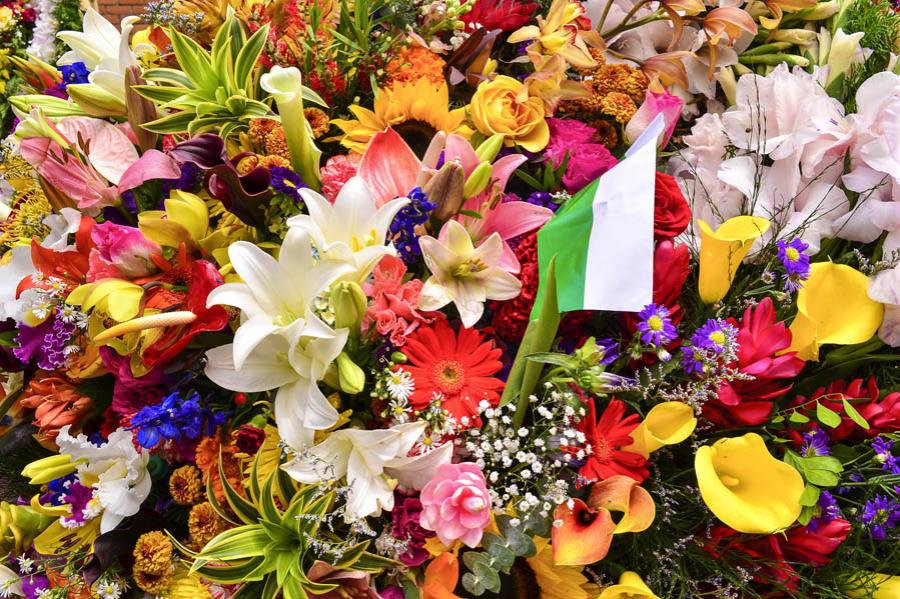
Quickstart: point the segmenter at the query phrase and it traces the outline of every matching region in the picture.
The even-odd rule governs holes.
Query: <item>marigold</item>
[[[188,519],[188,530],[192,546],[198,550],[204,546],[211,540],[226,529],[226,522],[220,517],[211,504],[207,502],[203,502],[193,506],[190,511]]]
[[[384,87],[390,87],[398,83],[402,84],[415,82],[424,79],[437,86],[444,84],[444,71],[446,64],[444,60],[432,51],[419,45],[411,45],[400,50],[396,55],[385,67],[385,74]]]
[[[630,96],[622,92],[613,92],[608,94],[601,100],[599,105],[602,112],[612,117],[621,124],[627,124],[637,110],[637,106]]]
[[[327,132],[330,126],[330,121],[328,115],[321,109],[313,107],[304,108],[304,116],[311,126],[313,137],[317,139],[319,138]]]
[[[178,505],[192,505],[198,502],[203,496],[203,487],[200,471],[195,467],[191,465],[185,465],[175,470],[172,474],[169,480],[169,489],[173,499]]]
[[[137,586],[146,592],[158,595],[162,594],[171,584],[174,576],[173,547],[171,540],[161,531],[153,531],[140,536],[136,544],[133,553],[135,561],[133,569],[133,576]]]
[[[219,471],[219,461],[221,456],[222,468],[229,482],[239,493],[243,493],[242,476],[240,461],[236,456],[238,449],[232,444],[222,446],[217,437],[206,437],[198,445],[196,451],[196,465],[203,473],[203,483],[211,482],[216,499],[222,502],[226,501]]]

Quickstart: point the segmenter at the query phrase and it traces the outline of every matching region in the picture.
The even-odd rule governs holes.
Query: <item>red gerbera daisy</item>
[[[581,476],[593,482],[605,479],[615,475],[625,475],[641,482],[648,476],[649,472],[645,465],[647,460],[639,454],[621,449],[634,443],[629,434],[640,425],[640,418],[636,413],[625,417],[625,403],[615,399],[611,400],[598,421],[596,414],[594,399],[587,399],[588,414],[575,427],[585,435],[586,460],[579,470]]]
[[[408,338],[402,350],[410,362],[397,367],[410,373],[415,380],[415,390],[409,400],[414,409],[424,409],[439,395],[442,399],[442,406],[462,425],[465,417],[470,425],[481,426],[477,408],[482,399],[495,407],[499,401],[499,391],[504,385],[503,381],[491,376],[503,368],[500,359],[501,350],[494,347],[493,342],[486,342],[477,330],[465,328],[460,330],[458,336],[446,321],[438,321],[429,327],[420,328]]]

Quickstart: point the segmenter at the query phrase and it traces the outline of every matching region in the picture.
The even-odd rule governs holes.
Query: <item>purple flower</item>
[[[54,370],[64,365],[67,359],[66,349],[76,328],[76,324],[64,322],[57,312],[36,327],[30,327],[20,324],[16,342],[20,345],[12,351],[16,357],[23,362],[27,363],[36,358],[37,367],[46,370]]]
[[[419,497],[405,495],[399,492],[395,492],[395,506],[392,512],[393,525],[391,533],[394,538],[407,542],[407,550],[399,556],[400,561],[411,567],[419,566],[428,559],[429,554],[425,547],[425,543],[430,533],[420,525],[420,515],[422,511],[422,505]]]
[[[194,163],[190,162],[186,162],[180,165],[180,176],[176,179],[169,179],[163,180],[163,190],[165,197],[174,189],[189,192],[193,192],[199,187],[203,180],[204,172]]]
[[[893,474],[900,474],[900,466],[897,459],[892,453],[894,441],[883,437],[878,437],[872,441],[872,448],[875,452],[875,459],[882,464],[882,469],[886,472]]]
[[[559,209],[560,204],[554,201],[553,195],[548,192],[542,191],[534,191],[523,201],[525,201],[531,204],[547,208],[555,212]]]
[[[698,348],[711,351],[714,354],[718,355],[724,352],[727,347],[733,343],[737,335],[736,329],[731,325],[723,321],[716,319],[710,319],[703,326],[699,328],[691,338],[691,344],[694,348]]]
[[[696,373],[703,373],[703,361],[697,358],[696,353],[693,348],[689,346],[682,347],[682,365],[687,374]]]
[[[815,508],[816,516],[809,521],[808,525],[808,529],[814,532],[818,530],[819,526],[826,524],[842,516],[841,512],[833,495],[827,491],[822,491]]]
[[[290,197],[295,203],[299,203],[301,199],[299,192],[300,189],[308,187],[300,176],[289,168],[281,167],[271,167],[269,171],[271,179],[271,186],[276,192]]]
[[[642,333],[641,337],[642,341],[651,346],[663,346],[672,342],[677,336],[677,332],[671,320],[669,310],[664,306],[651,303],[638,313],[639,318],[641,319],[637,326],[638,330]]]
[[[605,338],[596,340],[597,345],[603,349],[603,356],[599,363],[603,365],[609,365],[616,361],[620,355],[619,345],[617,341],[611,338]]]
[[[85,511],[93,497],[93,489],[85,486],[78,482],[71,482],[65,492],[61,497],[63,502],[71,506],[71,517],[66,517],[65,522],[77,527],[85,523]]]
[[[815,428],[802,435],[803,441],[801,448],[801,455],[804,457],[814,457],[827,456],[831,453],[828,446],[830,439],[826,432],[819,428]]]
[[[900,502],[883,495],[877,495],[874,499],[867,501],[862,510],[859,520],[869,532],[870,536],[876,540],[884,540],[887,535],[887,530],[894,530],[900,520]]]
[[[809,278],[810,274],[810,257],[803,252],[810,246],[799,238],[789,242],[782,240],[777,240],[778,252],[778,257],[782,264],[786,272],[784,276],[784,289],[789,292],[794,292],[798,290],[802,287],[802,282]]]
[[[84,62],[73,62],[75,63],[60,66],[59,68],[61,72],[64,85],[89,83],[89,72]]]

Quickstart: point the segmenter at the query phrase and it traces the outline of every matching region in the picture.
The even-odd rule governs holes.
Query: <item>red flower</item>
[[[825,565],[831,561],[830,556],[846,538],[852,528],[851,524],[846,520],[838,518],[821,525],[814,532],[806,526],[795,527],[787,531],[783,547],[785,556],[792,561],[817,566]]]
[[[895,392],[887,395],[879,401],[880,392],[874,377],[867,380],[855,379],[848,383],[842,380],[834,382],[826,388],[819,388],[808,398],[799,395],[790,405],[809,418],[811,422],[815,420],[816,400],[841,416],[842,422],[837,428],[827,428],[828,435],[835,443],[849,437],[868,438],[884,433],[900,431],[900,393]],[[861,416],[867,420],[870,426],[868,430],[862,428],[849,417],[844,410],[843,399],[847,399]],[[800,434],[793,430],[794,440],[799,440]]]
[[[528,23],[539,4],[534,2],[515,0],[476,0],[470,11],[461,17],[462,22],[466,23],[467,29],[473,30],[480,26],[488,30],[499,29],[505,31],[512,31],[519,28]]]
[[[421,410],[428,406],[438,394],[442,397],[442,406],[462,425],[465,417],[470,425],[481,426],[477,408],[482,399],[495,407],[499,401],[499,391],[504,385],[503,381],[491,376],[503,368],[500,359],[501,350],[494,347],[493,342],[486,342],[476,329],[462,328],[457,335],[446,321],[441,320],[428,327],[421,327],[407,339],[403,352],[410,362],[397,367],[412,374],[415,382],[415,390],[409,400],[414,409]]]
[[[654,234],[657,239],[672,239],[684,232],[691,219],[691,210],[675,179],[668,174],[656,171],[654,225]]]
[[[46,288],[53,283],[49,279],[53,278],[61,280],[69,291],[85,282],[89,268],[89,256],[91,251],[95,246],[91,238],[92,229],[96,223],[92,218],[82,217],[75,239],[75,250],[57,251],[42,246],[36,238],[32,240],[31,247],[32,261],[36,270],[44,276],[37,280],[33,277],[26,277],[18,284],[17,295],[29,288],[35,287]]]
[[[777,321],[774,305],[770,298],[766,298],[756,306],[748,307],[739,326],[738,341],[738,361],[735,365],[741,373],[752,376],[754,380],[741,380],[725,383],[718,389],[718,397],[704,404],[704,415],[713,422],[722,426],[756,426],[766,421],[773,407],[773,399],[781,396],[792,387],[791,379],[797,376],[804,367],[804,361],[796,357],[795,352],[778,355],[790,346],[792,337],[784,323]],[[738,325],[736,321],[730,319],[731,324]]]
[[[579,470],[580,475],[592,482],[602,480],[615,475],[625,475],[641,482],[648,476],[649,472],[645,465],[647,460],[637,453],[621,450],[634,442],[629,435],[640,423],[640,417],[635,414],[625,416],[625,403],[615,399],[611,400],[598,421],[594,399],[590,398],[586,401],[588,413],[575,427],[585,435],[586,460]]]

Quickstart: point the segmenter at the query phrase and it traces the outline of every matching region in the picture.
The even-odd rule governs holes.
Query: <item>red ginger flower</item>
[[[467,419],[469,426],[479,426],[478,405],[483,399],[493,407],[499,402],[499,391],[504,385],[502,380],[491,377],[502,368],[500,349],[495,348],[493,342],[485,342],[483,336],[476,329],[462,328],[457,335],[446,321],[441,320],[428,327],[421,327],[409,337],[403,351],[410,362],[397,367],[410,373],[415,380],[415,390],[410,398],[411,405],[418,410],[424,409],[434,400],[436,395],[441,395],[442,405],[456,420],[459,424],[464,425],[463,418]]]
[[[770,298],[766,298],[756,306],[747,307],[740,324],[730,318],[731,325],[739,326],[738,341],[738,361],[733,365],[743,374],[752,376],[754,380],[739,380],[725,383],[719,388],[717,397],[704,405],[704,415],[713,422],[722,426],[760,425],[767,420],[774,405],[772,400],[786,393],[793,384],[788,380],[798,375],[804,366],[804,361],[796,357],[796,352],[779,354],[790,346],[792,337],[784,323],[777,321],[774,305]]]
[[[900,428],[900,392],[893,392],[879,400],[880,392],[874,377],[867,380],[855,379],[848,383],[842,380],[833,382],[826,388],[819,388],[808,398],[799,395],[790,405],[811,419],[811,423],[815,419],[816,401],[841,415],[841,423],[838,427],[826,429],[833,442],[838,442],[849,437],[860,438],[873,437],[883,433],[897,432]],[[868,430],[859,426],[846,414],[843,404],[844,398],[866,419],[870,426]],[[799,442],[800,434],[793,430],[793,435]]]
[[[470,30],[480,26],[488,30],[499,29],[505,31],[512,31],[521,27],[530,22],[532,16],[539,5],[535,2],[516,0],[476,0],[470,11],[460,18]]]
[[[629,434],[640,425],[640,418],[636,413],[625,417],[625,403],[616,399],[611,400],[598,421],[594,398],[590,398],[586,400],[587,414],[575,428],[585,434],[585,447],[587,455],[578,473],[584,478],[593,482],[605,479],[615,475],[625,475],[641,483],[649,475],[645,458],[637,453],[621,450],[634,443]]]

